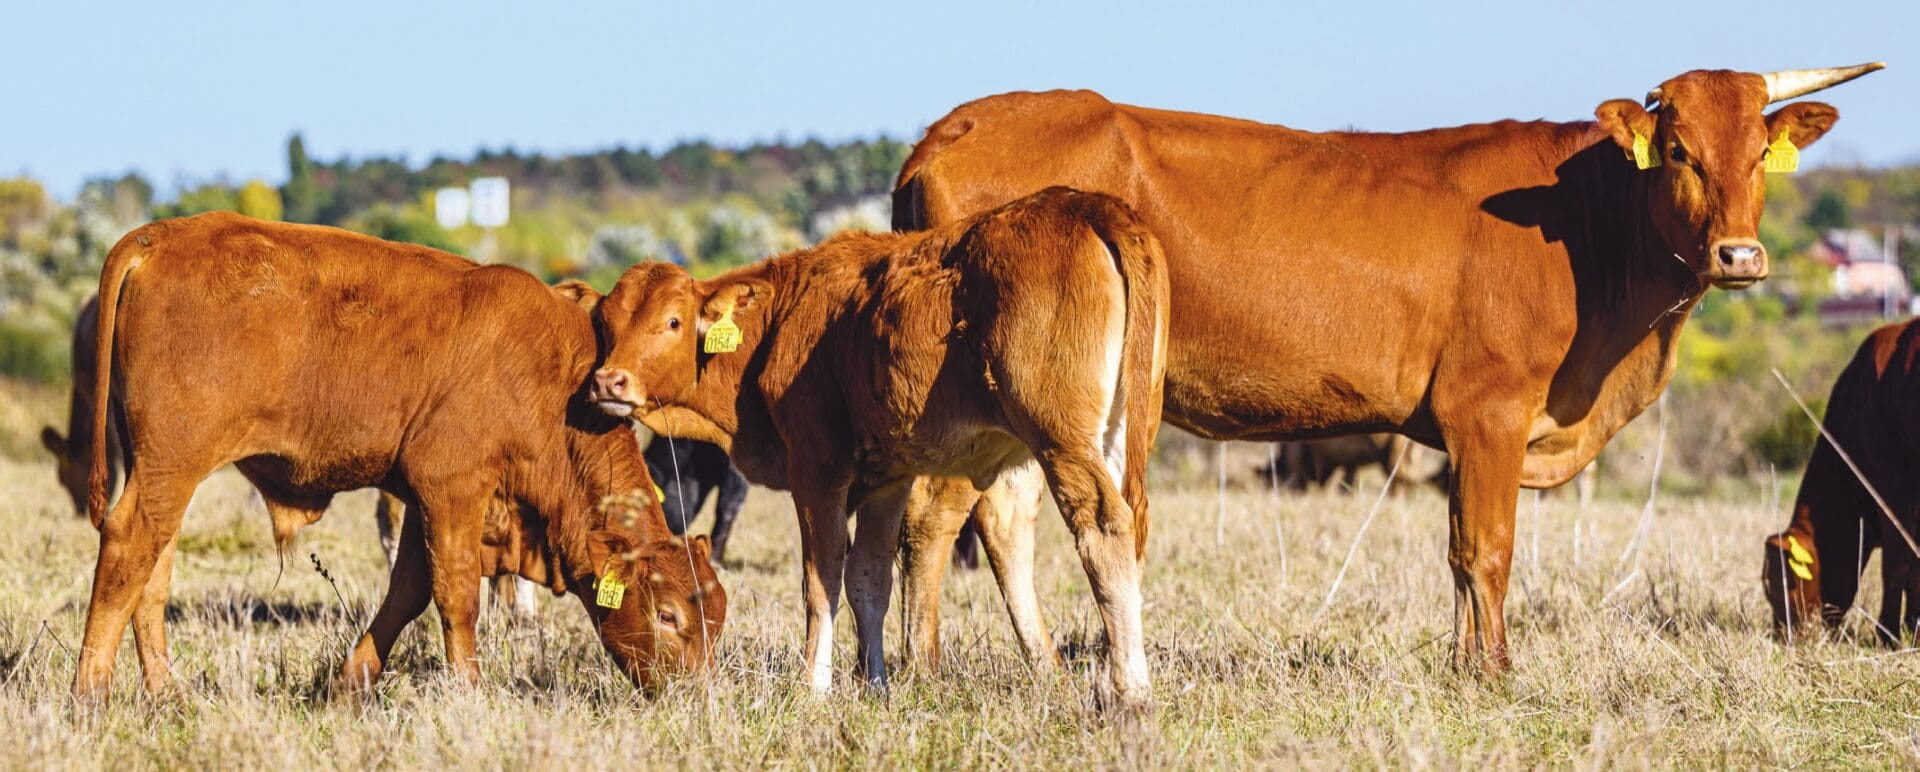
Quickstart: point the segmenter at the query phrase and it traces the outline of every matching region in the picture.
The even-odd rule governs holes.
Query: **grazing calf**
[[[859,672],[876,687],[885,685],[882,631],[905,500],[916,474],[963,477],[977,492],[1014,470],[1042,472],[1074,537],[1105,626],[1108,674],[1098,681],[1105,702],[1138,706],[1151,696],[1141,629],[1140,571],[1148,524],[1144,471],[1158,426],[1166,307],[1166,280],[1158,245],[1124,205],[1110,197],[1055,188],[943,228],[912,235],[852,233],[703,282],[674,265],[652,264],[629,269],[595,313],[610,351],[591,394],[612,415],[638,414],[650,428],[725,444],[749,480],[792,491],[802,539],[807,680],[817,692],[832,688],[832,623],[844,574],[859,637]],[[847,515],[857,508],[859,521],[849,565]]]
[[[744,503],[750,486],[747,480],[732,463],[725,449],[711,443],[683,438],[671,438],[659,435],[646,447],[645,455],[651,476],[661,487],[666,523],[675,535],[684,534],[710,494],[718,492],[714,525],[711,533],[712,559],[718,565],[723,559],[730,533]]]
[[[1892,523],[1828,440],[1819,439],[1805,471],[1787,530],[1766,537],[1763,583],[1776,631],[1784,635],[1792,628],[1809,628],[1816,615],[1830,627],[1841,625],[1852,606],[1868,555],[1880,548],[1884,589],[1878,621],[1881,637],[1891,643],[1920,624],[1920,562],[1906,536],[1914,534],[1920,519],[1920,482],[1912,472],[1920,462],[1920,342],[1920,320],[1876,329],[1864,342],[1833,385],[1823,424],[1901,521]]]
[[[596,502],[652,490],[634,434],[580,399],[598,355],[592,323],[577,301],[514,268],[479,265],[446,253],[320,227],[268,223],[223,212],[143,225],[116,244],[103,267],[92,409],[94,438],[88,505],[102,541],[73,689],[82,695],[105,692],[122,634],[131,619],[149,691],[169,685],[163,623],[176,537],[187,502],[206,475],[231,462],[258,488],[279,520],[315,520],[336,492],[378,486],[408,503],[387,596],[341,671],[345,686],[364,687],[375,681],[400,630],[434,601],[451,669],[471,681],[479,676],[474,637],[478,577],[507,554],[518,569],[580,595],[610,656],[632,680],[650,686],[670,667],[705,668],[725,616],[725,597],[706,561],[707,542],[671,538],[657,505],[623,518],[601,518]],[[105,417],[114,401],[123,406],[131,463],[124,492],[108,514]],[[520,551],[486,548],[488,502],[497,497],[516,504]]]
[[[85,515],[87,510],[88,482],[93,440],[93,368],[98,316],[98,295],[94,294],[84,302],[76,318],[71,347],[72,382],[70,392],[68,431],[63,435],[52,426],[43,427],[40,437],[44,447],[54,457],[58,481],[70,497],[77,515]],[[116,405],[108,410],[107,429],[103,434],[107,443],[108,487],[116,489],[125,467],[118,424],[118,409]]]

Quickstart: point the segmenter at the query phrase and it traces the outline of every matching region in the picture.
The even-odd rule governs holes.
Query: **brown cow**
[[[702,282],[668,263],[634,267],[599,305],[596,317],[612,351],[596,376],[592,394],[613,415],[638,414],[651,430],[722,444],[751,481],[791,490],[801,527],[809,685],[821,692],[832,686],[832,625],[848,551],[847,512],[858,508],[858,532],[844,576],[859,635],[858,672],[877,688],[885,685],[882,630],[908,484],[916,475],[936,473],[966,478],[979,491],[1015,467],[1041,470],[1075,539],[1106,629],[1108,678],[1098,680],[1103,702],[1127,706],[1145,703],[1150,691],[1142,638],[1139,558],[1147,535],[1146,462],[1157,430],[1164,343],[1165,276],[1157,245],[1123,205],[1109,197],[1051,188],[993,211],[918,235],[852,233]],[[738,351],[716,342],[730,333],[740,336]]]
[[[598,355],[591,319],[579,304],[514,268],[481,265],[428,248],[391,243],[330,228],[263,222],[225,212],[143,225],[116,244],[103,268],[92,410],[95,420],[88,508],[103,535],[74,688],[85,695],[106,690],[121,635],[131,618],[149,691],[169,684],[163,622],[175,539],[187,501],[205,475],[232,462],[275,507],[317,518],[335,492],[371,486],[396,493],[409,504],[387,596],[341,671],[345,685],[361,687],[378,678],[395,636],[432,601],[438,606],[450,668],[470,680],[478,677],[473,631],[482,561],[508,550],[484,551],[487,501],[498,494],[530,510],[532,525],[518,542],[545,556],[548,583],[580,594],[610,656],[634,681],[651,686],[668,666],[705,667],[725,617],[725,598],[706,560],[707,542],[672,540],[656,502],[631,519],[598,517],[595,504],[610,495],[652,490],[633,432],[580,399]],[[123,493],[108,516],[104,432],[110,400],[123,405],[132,466]],[[601,607],[592,589],[613,579],[633,587],[632,595]]]
[[[1920,459],[1920,337],[1920,320],[1880,327],[1865,340],[1832,388],[1823,424],[1901,521],[1893,524],[1828,440],[1819,439],[1807,466],[1787,530],[1766,538],[1763,583],[1777,632],[1810,626],[1816,612],[1829,628],[1841,625],[1853,603],[1868,555],[1881,549],[1884,592],[1878,619],[1880,636],[1890,643],[1920,626],[1920,563],[1908,538],[1920,528],[1920,484],[1913,472]]]
[[[1518,487],[1555,487],[1582,469],[1614,433],[1655,399],[1671,376],[1680,326],[1708,287],[1741,288],[1766,277],[1769,265],[1757,236],[1767,155],[1809,146],[1837,121],[1835,108],[1815,102],[1766,107],[1880,69],[1876,64],[1843,69],[1760,74],[1695,70],[1666,81],[1647,96],[1652,113],[1633,100],[1611,99],[1596,108],[1597,123],[1499,122],[1409,133],[1307,132],[1235,119],[1114,104],[1091,92],[1012,93],[964,104],[931,125],[902,168],[893,199],[896,230],[938,227],[1053,184],[1106,193],[1128,202],[1165,245],[1173,303],[1166,394],[1169,420],[1206,438],[1265,440],[1388,430],[1449,451],[1453,460],[1449,558],[1455,586],[1455,664],[1499,671],[1509,666],[1503,615]]]
[[[71,378],[68,432],[63,435],[51,426],[43,427],[40,440],[55,460],[57,479],[72,501],[77,516],[86,516],[89,468],[91,463],[93,374],[98,313],[98,294],[88,296],[77,316],[71,344]],[[399,529],[404,506],[394,494],[382,493],[376,507],[376,522],[381,544],[390,566],[397,555]],[[522,578],[495,576],[492,581],[495,602],[519,616],[533,612],[533,583]],[[272,519],[276,542],[284,547],[299,528],[310,523],[309,513],[287,509],[265,499],[255,492]],[[107,437],[108,489],[116,488],[125,466],[119,429],[119,405],[109,404]]]

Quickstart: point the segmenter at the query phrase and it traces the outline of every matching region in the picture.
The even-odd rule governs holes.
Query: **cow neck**
[[[1547,409],[1558,429],[1535,438],[1538,444],[1530,450],[1527,479],[1534,482],[1565,480],[1587,464],[1613,434],[1648,407],[1665,388],[1675,366],[1678,334],[1705,289],[1696,276],[1663,240],[1650,217],[1651,176],[1636,170],[1605,134],[1594,128],[1573,147],[1559,166],[1558,211],[1573,213],[1570,221],[1553,225],[1575,278],[1576,333],[1550,388]]]
[[[735,351],[717,354],[702,354],[696,379],[689,389],[647,421],[649,428],[670,436],[713,441],[711,434],[726,441],[716,443],[731,450],[731,442],[739,427],[738,404],[750,370],[761,367],[769,353],[766,349],[777,331],[778,323],[795,304],[794,285],[789,279],[796,257],[794,252],[731,271],[708,283],[715,285],[738,280],[758,280],[767,282],[774,288],[770,301],[734,312],[733,319],[741,330],[740,347]]]
[[[652,495],[653,486],[637,439],[629,423],[609,416],[588,402],[583,391],[569,400],[565,427],[567,455],[572,478],[559,486],[565,491],[549,529],[551,543],[568,576],[579,577],[596,573],[600,568],[589,564],[586,537],[590,531],[601,528],[622,534],[636,545],[660,542],[673,538],[659,501]],[[637,496],[647,503],[631,524],[606,516],[600,506],[611,496]]]

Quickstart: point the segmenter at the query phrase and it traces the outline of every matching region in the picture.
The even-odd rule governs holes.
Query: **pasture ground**
[[[315,700],[313,684],[334,670],[386,584],[367,493],[343,496],[326,519],[306,531],[280,578],[264,514],[251,508],[243,481],[226,471],[207,482],[186,519],[169,617],[178,694],[155,701],[140,696],[131,640],[122,649],[113,701],[103,709],[77,705],[66,696],[98,542],[92,529],[71,514],[45,463],[0,462],[0,767],[802,767],[954,767],[1537,766],[1913,766],[1920,763],[1920,658],[1871,643],[1867,617],[1856,615],[1850,636],[1783,647],[1770,638],[1758,580],[1762,537],[1786,519],[1769,495],[1657,502],[1639,550],[1630,552],[1645,502],[1622,496],[1582,508],[1568,495],[1522,498],[1509,616],[1518,670],[1507,680],[1482,684],[1447,667],[1451,609],[1443,498],[1428,490],[1385,500],[1325,613],[1317,614],[1375,498],[1369,493],[1276,494],[1255,484],[1219,490],[1157,480],[1145,612],[1158,707],[1135,727],[1090,711],[1090,644],[1099,626],[1064,528],[1050,511],[1041,523],[1040,594],[1070,663],[1066,676],[1036,679],[1021,662],[988,571],[950,576],[945,619],[946,673],[928,679],[899,672],[889,698],[873,697],[851,681],[851,617],[839,620],[841,689],[823,700],[800,688],[796,529],[785,497],[756,489],[737,532],[733,565],[723,573],[732,607],[718,678],[645,699],[612,673],[575,600],[543,598],[535,621],[514,623],[493,614],[483,628],[484,684],[474,689],[453,682],[442,668],[437,624],[425,617],[401,639],[394,666],[370,703]],[[1863,604],[1877,609],[1877,569]]]

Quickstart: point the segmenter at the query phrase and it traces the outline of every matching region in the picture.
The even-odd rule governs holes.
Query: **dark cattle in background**
[[[667,525],[675,535],[684,534],[710,494],[717,492],[714,525],[711,532],[712,558],[715,563],[722,562],[730,533],[745,502],[750,484],[733,464],[725,449],[708,442],[656,435],[644,452],[651,475],[663,492],[662,504]]]
[[[1920,524],[1920,402],[1920,320],[1880,327],[1867,338],[1833,385],[1823,423],[1835,442],[1820,438],[1807,465],[1787,529],[1765,538],[1763,585],[1777,631],[1786,635],[1788,628],[1809,628],[1816,617],[1830,627],[1839,627],[1853,605],[1867,558],[1879,549],[1884,590],[1878,620],[1879,634],[1890,643],[1920,627],[1920,563],[1908,538]],[[1847,453],[1900,521],[1892,523],[1835,448],[1834,443]]]

